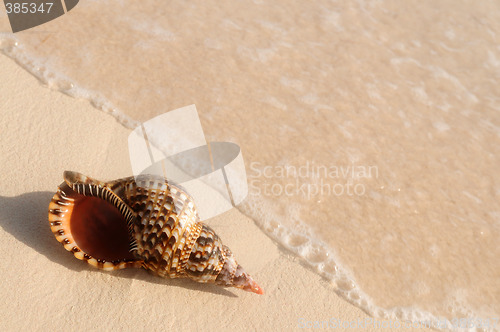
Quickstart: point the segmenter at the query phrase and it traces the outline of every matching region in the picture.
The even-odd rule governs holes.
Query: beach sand
[[[172,280],[155,277],[143,270],[124,270],[111,273],[102,272],[76,259],[56,241],[50,230],[47,218],[48,204],[57,187],[61,183],[63,170],[75,170],[99,179],[114,179],[131,174],[126,143],[129,132],[112,117],[92,107],[88,101],[75,99],[46,87],[6,56],[0,55],[0,124],[2,141],[0,155],[2,170],[0,193],[0,251],[3,257],[0,261],[0,293],[3,299],[0,309],[0,320],[3,330],[140,330],[283,330],[298,329],[315,321],[350,321],[367,326],[355,326],[348,331],[386,331],[391,329],[374,327],[368,323],[371,317],[336,294],[333,286],[280,247],[270,239],[248,218],[235,209],[208,221],[234,253],[239,261],[258,282],[265,291],[263,296],[232,289],[194,283],[188,280]],[[83,130],[74,130],[76,122]]]

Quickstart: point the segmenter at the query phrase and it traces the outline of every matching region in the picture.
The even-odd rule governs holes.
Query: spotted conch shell
[[[99,181],[75,172],[65,171],[64,182],[60,185],[49,206],[49,220],[52,231],[58,241],[77,258],[85,261],[95,267],[108,271],[132,267],[142,267],[162,277],[178,278],[186,277],[202,283],[213,283],[224,286],[230,286],[263,295],[262,290],[236,261],[231,251],[221,241],[215,232],[208,226],[200,221],[196,208],[192,199],[183,189],[161,177],[146,175],[121,179],[110,182]]]

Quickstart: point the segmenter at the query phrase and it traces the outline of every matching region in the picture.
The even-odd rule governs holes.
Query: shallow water
[[[463,317],[487,319],[500,317],[500,90],[500,5],[493,1],[471,2],[391,1],[341,2],[329,1],[303,2],[223,1],[159,2],[83,1],[69,13],[42,26],[19,33],[0,35],[1,49],[49,85],[73,96],[88,98],[97,107],[111,113],[125,126],[133,128],[137,123],[185,105],[196,104],[208,141],[232,141],[241,146],[246,165],[250,194],[239,209],[254,219],[263,231],[310,263],[319,273],[336,283],[337,292],[374,315],[415,320],[445,316],[451,324]]]

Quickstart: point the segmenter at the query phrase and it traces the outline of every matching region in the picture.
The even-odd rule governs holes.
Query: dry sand
[[[153,276],[142,270],[126,270],[110,273],[99,271],[77,260],[58,243],[51,233],[47,219],[47,207],[55,189],[62,180],[62,172],[67,169],[75,170],[104,180],[131,175],[126,144],[129,132],[108,115],[93,108],[87,101],[74,99],[42,86],[37,80],[6,56],[0,54],[0,110],[2,183],[0,194],[0,251],[3,257],[0,261],[1,280],[0,289],[3,299],[0,309],[0,320],[3,330],[146,330],[277,330],[300,329],[299,319],[310,321],[323,321],[336,318],[346,321],[364,322],[369,316],[334,293],[333,286],[285,252],[259,230],[252,221],[234,209],[209,221],[242,264],[255,278],[265,290],[265,295],[260,296],[235,289],[226,289],[210,285],[197,284],[188,280],[168,280]],[[74,131],[74,124],[84,122],[85,131]],[[385,330],[368,327],[348,330]]]

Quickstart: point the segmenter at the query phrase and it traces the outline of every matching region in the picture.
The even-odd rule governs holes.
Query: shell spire
[[[259,294],[264,292],[253,279],[237,262],[229,248],[223,244],[216,233],[208,226],[201,222],[192,198],[179,186],[172,183],[161,177],[146,175],[121,179],[110,182],[102,182],[76,172],[64,171],[64,182],[60,185],[49,206],[49,219],[52,231],[60,243],[78,259],[83,260],[96,267],[109,271],[131,267],[142,267],[162,277],[179,278],[189,278],[198,282],[215,284],[234,287]]]

